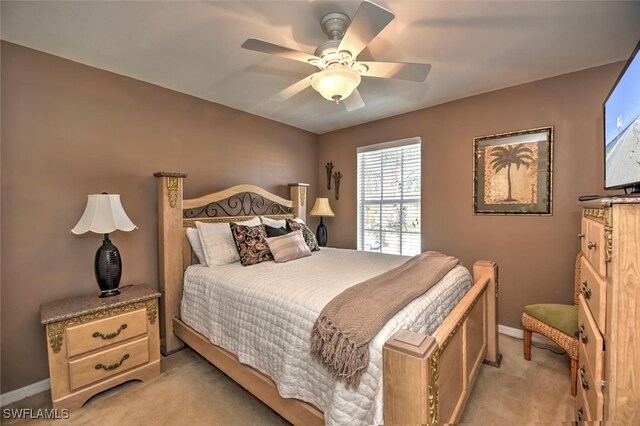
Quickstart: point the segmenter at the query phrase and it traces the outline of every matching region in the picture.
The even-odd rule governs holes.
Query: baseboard
[[[523,330],[514,328],[499,324],[498,327],[498,333],[502,334],[522,340],[523,340]],[[534,333],[532,336],[532,341],[533,343],[547,347],[559,348],[554,342],[541,335]]]
[[[0,395],[0,407],[2,407],[25,398],[29,397],[50,389],[51,387],[50,383],[50,379],[46,379],[27,386],[8,392],[4,394]]]

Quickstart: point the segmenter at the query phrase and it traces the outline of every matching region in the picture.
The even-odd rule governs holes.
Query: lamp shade
[[[88,198],[87,204],[84,212],[81,218],[71,232],[75,234],[83,234],[89,231],[101,234],[107,234],[117,230],[126,231],[130,231],[137,228],[129,218],[125,212],[121,203],[119,194],[90,194]]]
[[[334,67],[318,72],[311,80],[312,87],[324,97],[329,100],[339,101],[348,98],[361,82],[361,77],[359,73],[350,68],[344,67]]]
[[[328,198],[316,198],[315,203],[313,207],[309,213],[312,216],[334,216],[334,213],[331,208],[329,202]]]

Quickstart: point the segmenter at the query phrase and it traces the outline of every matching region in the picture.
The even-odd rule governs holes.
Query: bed
[[[309,357],[309,330],[322,307],[342,289],[403,263],[407,258],[326,248],[310,257],[283,264],[269,262],[244,268],[237,263],[214,268],[199,266],[183,231],[197,222],[224,222],[239,221],[260,215],[276,219],[299,217],[305,220],[307,184],[290,184],[291,200],[286,200],[253,185],[241,185],[191,200],[182,199],[182,191],[185,175],[177,173],[155,173],[158,180],[158,211],[159,231],[162,352],[167,354],[180,349],[187,344],[293,424],[391,424],[410,423],[433,424],[454,422],[459,419],[482,362],[498,366],[500,361],[497,339],[497,266],[491,262],[477,262],[473,268],[473,278],[464,267],[455,267],[435,286],[401,310],[381,330],[370,345],[370,364],[358,389],[348,389]],[[298,285],[300,274],[305,274],[305,286]],[[407,329],[413,333],[395,333]]]

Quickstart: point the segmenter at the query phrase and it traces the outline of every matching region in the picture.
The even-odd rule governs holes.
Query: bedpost
[[[487,308],[487,351],[484,363],[496,367],[500,367],[502,356],[499,352],[498,333],[498,314],[497,310],[498,290],[498,267],[496,263],[491,261],[479,261],[474,264],[473,273],[475,282],[482,278],[489,278],[486,294]]]
[[[183,180],[188,175],[181,173],[157,172],[153,174],[157,179],[158,208],[159,288],[161,292],[160,316],[161,352],[166,355],[179,349],[185,345],[173,333],[172,319],[179,316],[179,309],[182,296],[183,262],[183,229],[182,222],[183,208]]]
[[[303,183],[289,183],[290,193],[290,198],[293,203],[293,214],[298,217],[302,218],[306,223],[306,201],[307,191],[309,184]]]

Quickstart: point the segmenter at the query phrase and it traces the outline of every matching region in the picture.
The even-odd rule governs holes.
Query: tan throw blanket
[[[348,387],[358,387],[361,376],[369,364],[369,343],[388,320],[410,302],[425,292],[441,279],[459,263],[458,259],[435,252],[426,252],[413,257],[398,267],[362,282],[345,290],[330,301],[323,309],[315,323],[311,338],[311,354],[331,370],[336,378],[344,380]]]

